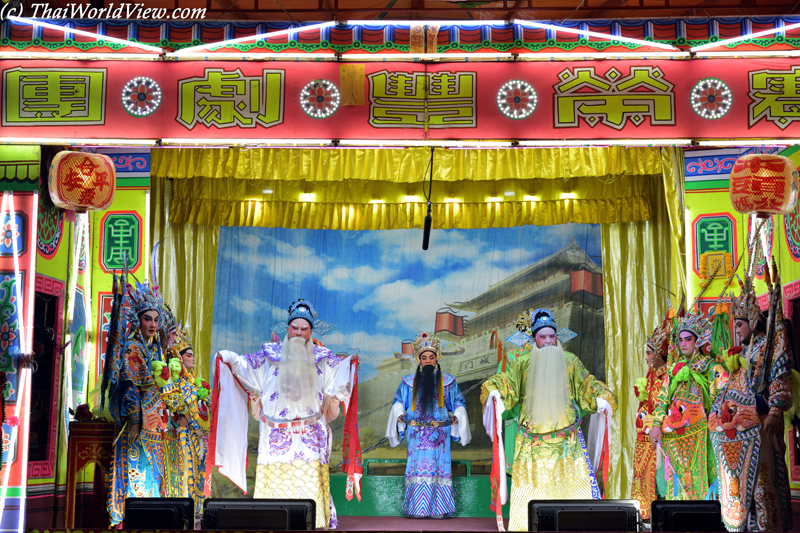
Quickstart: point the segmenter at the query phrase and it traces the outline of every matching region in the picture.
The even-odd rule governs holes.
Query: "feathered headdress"
[[[678,323],[677,332],[685,331],[689,331],[697,337],[696,345],[697,349],[711,342],[712,330],[711,323],[701,314],[690,314],[681,318]]]
[[[128,285],[125,301],[125,314],[127,321],[131,323],[134,328],[140,327],[140,315],[148,311],[156,311],[159,316],[159,321],[163,322],[163,301],[161,295],[156,288],[144,283],[136,282],[135,287]]]
[[[669,344],[670,324],[668,313],[663,320],[646,339],[646,346],[650,347],[657,356],[661,355],[666,358]]]
[[[163,305],[162,320],[160,323],[160,330],[166,334],[177,329],[177,322],[175,317],[168,304],[164,303]]]

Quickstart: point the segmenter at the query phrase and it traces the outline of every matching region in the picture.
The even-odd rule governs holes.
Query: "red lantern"
[[[54,204],[61,208],[73,210],[77,212],[96,211],[106,210],[113,202],[116,184],[116,173],[114,164],[110,157],[101,154],[80,152],[62,151],[54,157],[49,170],[49,186],[50,194]]]
[[[798,196],[798,171],[792,160],[786,157],[772,154],[750,154],[739,158],[734,165],[730,178],[729,191],[731,202],[738,213],[756,213],[761,219],[771,215],[789,214],[793,209]]]

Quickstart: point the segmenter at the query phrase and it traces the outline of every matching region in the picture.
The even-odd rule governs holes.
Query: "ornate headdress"
[[[185,326],[181,325],[177,330],[176,338],[173,347],[176,354],[182,355],[186,351],[192,348],[192,343],[190,335],[188,331]]]
[[[163,305],[162,320],[160,324],[160,328],[163,332],[168,333],[171,331],[176,330],[177,326],[176,319],[169,306],[165,302]]]
[[[656,355],[660,355],[666,358],[668,349],[670,328],[669,320],[666,317],[665,320],[655,328],[651,334],[646,338],[646,346],[650,347]]]
[[[748,321],[751,327],[755,327],[756,323],[761,312],[757,299],[752,281],[747,275],[744,282],[738,279],[741,290],[739,297],[731,296],[731,313],[734,320],[739,319],[743,319]]]
[[[312,328],[314,327],[316,319],[316,311],[314,307],[310,302],[303,299],[298,299],[289,306],[289,316],[286,324],[289,324],[294,320],[298,318],[302,318],[308,321]]]
[[[149,285],[137,282],[135,287],[129,285],[125,299],[125,311],[126,319],[136,328],[140,327],[140,322],[139,318],[142,313],[149,311],[157,311],[159,315],[159,322],[163,321],[163,300],[161,295],[156,288]]]
[[[534,337],[538,331],[546,327],[552,328],[557,333],[558,328],[551,311],[548,309],[541,308],[543,309],[537,309],[530,312],[530,335]]]
[[[414,357],[414,364],[420,364],[420,356],[423,351],[431,351],[435,354],[437,363],[441,359],[442,355],[441,350],[441,342],[439,338],[433,335],[424,332],[417,335],[417,336],[413,343]]]
[[[698,348],[710,343],[712,335],[712,327],[710,322],[700,314],[688,314],[679,320],[677,330],[678,334],[682,331],[689,331],[697,337],[696,346]]]

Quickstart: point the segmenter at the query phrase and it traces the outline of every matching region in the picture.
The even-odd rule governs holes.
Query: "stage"
[[[492,532],[497,531],[496,521],[494,518],[456,517],[445,519],[421,519],[397,517],[348,516],[344,517],[340,516],[337,530],[344,531],[402,531],[406,532],[419,531],[433,531]],[[509,523],[507,517],[504,521],[504,527]]]

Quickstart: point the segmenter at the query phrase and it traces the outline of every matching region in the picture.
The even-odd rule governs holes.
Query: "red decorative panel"
[[[644,27],[643,25],[639,25],[635,26],[620,26],[620,35],[624,37],[635,38],[640,39],[644,39],[645,36]]]
[[[789,302],[794,299],[800,298],[800,280],[797,280],[782,287],[784,299],[784,314],[787,319],[792,320],[793,311],[793,307]]]
[[[321,29],[312,29],[314,30],[301,31],[296,34],[296,40],[301,43],[317,43],[321,42]],[[381,31],[381,37],[384,32]],[[381,38],[381,44],[384,40]]]
[[[30,25],[18,25],[10,24],[6,26],[10,29],[10,40],[16,42],[27,42],[33,40],[33,30],[34,26]]]
[[[482,33],[480,28],[458,28],[459,42],[463,44],[480,44],[482,41]]]
[[[161,33],[161,27],[157,26],[153,28],[140,27],[138,29],[138,42],[147,43],[158,43],[162,40]],[[173,42],[188,42],[192,40],[191,38],[185,41],[181,41],[174,38],[175,30],[173,29],[171,37],[170,37]],[[192,29],[186,27],[185,31],[191,35]]]
[[[259,32],[257,27],[251,27],[247,28],[235,26],[233,30],[234,32],[234,38],[238,38],[257,35]]]
[[[191,43],[194,39],[194,32],[192,27],[188,27],[184,28],[177,28],[170,31],[170,38],[171,42],[180,43]]]
[[[353,43],[353,29],[345,29],[334,27],[330,27],[330,40],[331,44],[336,45],[348,45]],[[397,32],[394,33],[397,35]]]
[[[107,25],[106,27],[105,34],[108,36],[120,39],[128,39],[128,26],[113,26]]]
[[[94,33],[98,33],[98,24],[82,25],[76,24],[75,29]],[[76,42],[94,42],[97,40],[93,37],[91,37],[73,34],[72,39]]]
[[[62,31],[49,28],[42,28],[41,33],[41,40],[44,42],[64,42],[65,38],[65,33]]]
[[[514,33],[513,28],[491,28],[491,42],[496,43],[512,43],[514,40]]]
[[[409,29],[403,28],[394,28],[394,36],[393,43],[399,45],[409,45],[410,41],[410,33]],[[450,44],[450,39],[448,37],[447,44]],[[443,34],[447,36],[447,33]]]
[[[726,23],[718,22],[718,30],[720,39],[724,39],[736,37],[742,35],[742,23]]]
[[[677,39],[677,27],[676,23],[663,24],[659,24],[653,23],[653,38],[656,40],[666,40],[668,41]]]
[[[686,40],[708,40],[710,37],[710,33],[709,28],[707,23],[692,24],[687,22],[685,26],[686,36]]]
[[[42,461],[28,461],[28,478],[50,478],[54,476],[55,458],[57,442],[59,387],[59,378],[53,380],[50,396],[51,403],[49,410],[50,429],[48,443],[47,459]],[[51,295],[56,298],[57,314],[55,328],[55,347],[61,346],[63,342],[64,292],[65,283],[60,280],[37,274],[35,278],[35,291]],[[56,347],[53,354],[53,371],[57,377],[60,367],[61,355]]]
[[[523,41],[527,43],[538,43],[547,41],[547,35],[546,30],[542,29],[537,29],[523,28]]]
[[[361,34],[361,43],[368,45],[382,45],[385,39],[384,36],[385,34],[384,29],[373,29],[363,28]]]
[[[208,43],[219,42],[225,40],[225,27],[218,28],[202,27],[200,39],[203,43]]]

